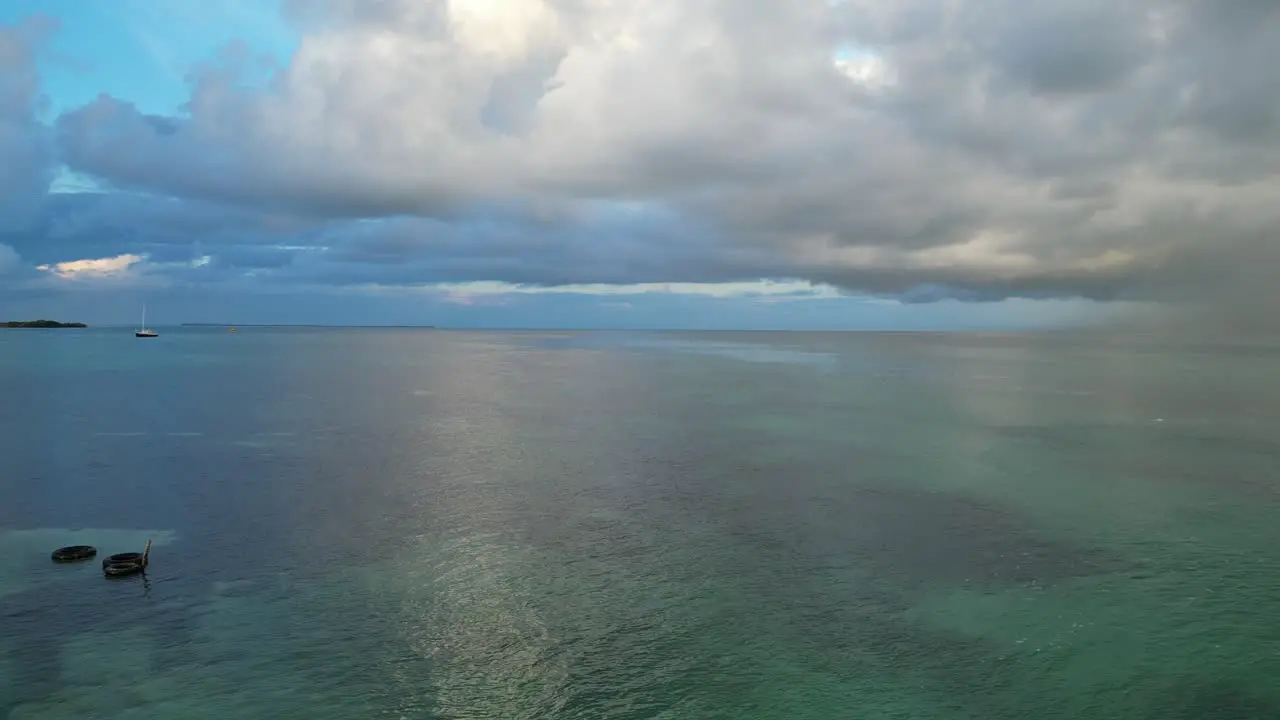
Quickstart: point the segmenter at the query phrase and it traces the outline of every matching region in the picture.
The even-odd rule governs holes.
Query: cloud
[[[105,96],[56,120],[57,147],[71,168],[115,189],[107,199],[69,201],[43,219],[42,231],[2,239],[39,262],[107,256],[87,251],[110,233],[112,252],[149,255],[188,281],[357,286],[489,281],[536,287],[803,280],[916,302],[1068,297],[1205,301],[1233,288],[1233,279],[1274,256],[1280,149],[1280,10],[1270,1],[938,0],[821,0],[781,3],[758,0],[485,0],[289,0],[284,11],[303,34],[291,59],[278,68],[237,44],[191,75],[191,100],[181,115],[148,116],[125,99]]]
[[[58,25],[46,16],[38,15],[15,26],[0,26],[0,232],[23,226],[29,221],[31,208],[35,207],[47,191],[54,170],[54,154],[51,137],[46,126],[39,122],[38,115],[45,108],[46,100],[41,93],[36,61],[48,38]]]
[[[0,244],[0,276],[4,276],[14,272],[21,266],[22,260],[16,251],[8,245]]]
[[[144,260],[140,255],[123,254],[115,257],[87,259],[63,262],[52,265],[43,265],[37,266],[38,270],[49,273],[62,279],[101,278],[123,275],[130,267]]]

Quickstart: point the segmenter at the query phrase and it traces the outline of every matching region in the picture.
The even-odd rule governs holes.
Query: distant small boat
[[[234,327],[232,327],[228,329],[228,333],[236,333],[237,331],[238,330]]]
[[[152,330],[147,329],[145,321],[146,307],[144,303],[142,314],[142,323],[141,328],[135,331],[135,338],[149,338],[158,337],[158,333]]]

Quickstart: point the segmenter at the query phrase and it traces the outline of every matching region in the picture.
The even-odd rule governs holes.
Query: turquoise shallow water
[[[1280,523],[1276,523],[1280,351],[1263,346],[1172,346],[1134,339],[1017,335],[478,333],[432,331],[242,329],[238,335],[174,327],[154,341],[136,341],[124,330],[0,332],[0,482],[0,717],[21,718],[1091,718],[1280,718]],[[105,553],[135,550],[151,538],[153,565],[146,576],[108,582],[95,565],[53,566],[50,549],[88,541]]]

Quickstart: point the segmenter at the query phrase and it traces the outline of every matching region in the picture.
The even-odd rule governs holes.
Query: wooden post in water
[[[142,565],[144,568],[148,565],[149,559],[149,552],[151,544],[151,539],[148,539],[143,555],[142,560]]]

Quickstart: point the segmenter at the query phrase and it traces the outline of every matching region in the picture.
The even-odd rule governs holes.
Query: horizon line
[[[325,329],[408,329],[454,331],[541,331],[564,332],[763,332],[919,334],[962,333],[1041,333],[1086,330],[1099,328],[1074,326],[1060,327],[1036,327],[1032,326],[1010,327],[906,328],[844,328],[726,327],[616,327],[594,326],[447,326],[420,324],[353,324],[301,323],[178,323],[150,325],[157,328],[189,327],[194,328],[302,328]],[[90,325],[89,329],[124,329],[135,328],[133,324]]]

